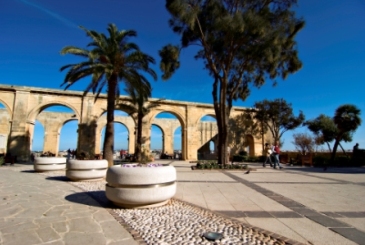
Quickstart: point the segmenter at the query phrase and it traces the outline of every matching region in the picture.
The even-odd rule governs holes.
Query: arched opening
[[[113,146],[114,151],[113,158],[116,159],[124,159],[126,155],[132,154],[134,153],[135,137],[135,124],[133,120],[126,112],[119,110],[115,110],[114,113],[114,148]],[[99,130],[101,130],[97,134],[99,144],[98,145],[98,152],[99,150],[102,154],[105,137],[106,123],[106,116],[107,112],[104,112],[100,117],[98,121],[98,127],[100,126]]]
[[[34,130],[33,139],[31,147],[31,151],[35,156],[39,156],[42,152],[43,153],[44,140],[45,134],[44,126],[37,120],[35,121]]]
[[[7,140],[9,135],[10,129],[10,118],[11,118],[9,113],[5,106],[5,105],[0,102],[0,154],[5,154],[7,151]]]
[[[67,121],[62,127],[60,133],[60,143],[59,150],[62,152],[67,152],[68,149],[73,150],[75,150],[77,147],[77,138],[75,137],[71,137],[69,136],[77,135],[78,123],[78,121],[76,120],[69,120],[71,121]]]
[[[151,133],[150,137],[151,147],[150,145],[151,152],[155,159],[159,159],[161,154],[162,153],[164,152],[163,145],[164,145],[163,142],[164,141],[162,129],[158,126],[156,125],[152,125],[151,128]]]
[[[58,104],[49,104],[40,109],[40,113],[36,117],[34,124],[32,132],[32,139],[30,149],[36,155],[40,153],[51,153],[57,156],[67,155],[67,148],[76,149],[78,136],[78,120],[74,111],[70,108],[64,105]]]
[[[154,119],[152,125],[158,126],[161,131],[161,135],[159,139],[157,137],[158,134],[156,134],[154,141],[158,141],[163,143],[162,144],[160,158],[163,159],[172,159],[174,158],[181,159],[182,147],[182,137],[181,124],[177,116],[170,112],[160,112]],[[159,150],[154,148],[157,146],[152,143],[152,134],[151,136],[151,143],[150,148],[152,151],[157,151]],[[152,127],[151,130],[152,133]]]

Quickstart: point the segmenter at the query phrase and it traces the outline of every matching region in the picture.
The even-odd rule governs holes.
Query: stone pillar
[[[173,136],[171,132],[171,127],[166,130],[164,130],[165,134],[164,132],[164,139],[163,143],[164,145],[163,144],[164,153],[173,154]]]
[[[60,129],[62,126],[62,124],[55,123],[54,121],[51,123],[47,123],[45,129],[45,134],[44,141],[43,152],[50,152],[58,156],[59,147],[60,135]]]
[[[77,150],[77,154],[84,153],[90,157],[93,157],[95,153],[96,139],[96,135],[97,123],[96,119],[92,116],[93,114],[92,112],[94,104],[94,96],[85,96],[82,98],[81,109],[80,122],[78,126],[78,137]]]
[[[197,120],[196,115],[199,115],[199,112],[198,112],[196,107],[191,106],[187,106],[187,118],[186,123],[187,123],[186,127],[183,132],[184,141],[184,145],[186,150],[186,154],[185,159],[193,160],[197,160],[197,152],[200,146],[200,137],[201,137],[200,133],[198,129],[198,125],[194,122]]]
[[[9,136],[8,140],[8,144],[7,148],[9,153],[14,156],[17,156],[17,161],[24,162],[28,161],[30,156],[30,134],[28,124],[26,121],[27,117],[29,101],[28,102],[30,93],[29,91],[25,91],[17,90],[15,93],[14,108],[12,117],[11,122],[11,127]]]

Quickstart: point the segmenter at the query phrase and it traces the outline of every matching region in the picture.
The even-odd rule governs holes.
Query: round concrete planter
[[[35,157],[34,160],[34,170],[37,172],[51,171],[64,170],[66,169],[66,158],[62,157]]]
[[[116,205],[125,208],[145,208],[161,206],[167,203],[176,193],[176,169],[172,166],[146,167],[133,167],[113,166],[108,169],[106,177],[107,184],[106,187],[106,197]]]
[[[100,160],[81,160],[71,159],[67,162],[66,167],[67,165],[66,173],[66,177],[74,181],[91,181],[103,179],[105,177],[108,166],[108,162],[104,159]]]

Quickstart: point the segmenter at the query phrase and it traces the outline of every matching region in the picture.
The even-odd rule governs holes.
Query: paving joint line
[[[270,196],[265,194],[262,190],[271,191],[259,186],[254,183],[248,181],[230,173],[224,171],[220,171],[224,174],[240,183],[245,185],[264,195],[290,209],[299,214],[304,216],[309,219],[327,228],[332,231],[337,233],[346,238],[359,244],[365,244],[365,232],[359,230],[353,227],[352,227],[345,223],[328,216],[324,213],[311,209],[302,204],[298,203],[291,199],[278,194],[278,196],[282,196],[283,200],[281,203]],[[296,206],[286,205],[291,203],[297,204],[301,206]],[[340,182],[347,183],[345,180]],[[295,174],[300,174],[298,173],[292,173]],[[349,230],[353,230],[349,232]],[[361,243],[358,242],[361,241]]]

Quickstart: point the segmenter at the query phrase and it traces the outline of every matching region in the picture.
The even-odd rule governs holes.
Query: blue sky
[[[59,67],[79,61],[71,55],[62,56],[58,53],[64,46],[71,45],[83,47],[90,41],[79,27],[81,25],[90,29],[105,33],[108,23],[115,23],[119,29],[132,29],[137,31],[138,35],[133,41],[137,43],[143,51],[156,58],[155,70],[159,73],[158,62],[158,49],[169,43],[178,43],[179,39],[168,26],[169,15],[164,6],[165,0],[136,0],[132,1],[104,0],[51,1],[47,0],[9,0],[0,2],[0,56],[0,84],[43,87],[59,89],[65,74],[60,72]],[[297,37],[299,56],[303,63],[302,69],[284,81],[280,81],[275,88],[269,80],[261,89],[253,88],[250,96],[247,100],[234,103],[238,106],[252,107],[255,102],[267,99],[283,98],[292,105],[296,116],[301,109],[309,120],[322,113],[331,116],[341,104],[354,104],[362,110],[362,119],[363,123],[353,136],[353,142],[344,145],[346,149],[351,149],[355,142],[359,143],[361,148],[365,148],[365,107],[363,77],[365,67],[365,0],[301,0],[296,8],[297,15],[304,18],[306,25]],[[182,51],[181,68],[170,80],[165,82],[160,79],[153,83],[153,97],[196,102],[212,103],[212,80],[204,69],[201,62],[194,59],[195,50],[189,48]],[[284,150],[294,149],[292,143],[292,133],[307,132],[305,127],[284,134]],[[88,81],[81,81],[70,89],[81,91],[85,88]]]

